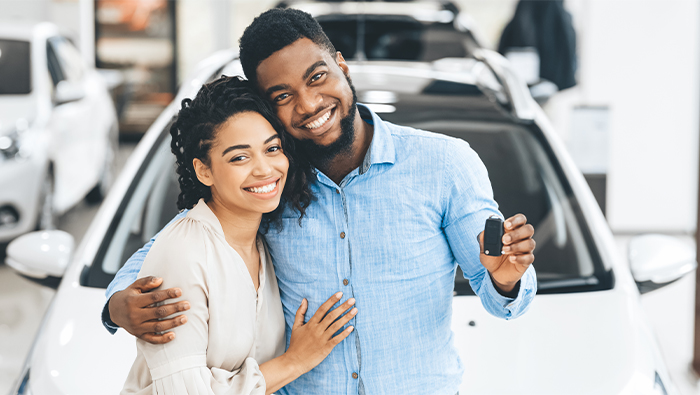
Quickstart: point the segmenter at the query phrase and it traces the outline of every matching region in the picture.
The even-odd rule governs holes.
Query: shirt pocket
[[[265,235],[273,261],[278,280],[281,284],[292,283],[300,284],[313,283],[323,275],[324,265],[332,265],[335,260],[329,261],[332,248],[327,237],[321,229],[321,222],[317,219],[304,217],[300,227],[298,218],[282,218],[282,230],[272,229]]]

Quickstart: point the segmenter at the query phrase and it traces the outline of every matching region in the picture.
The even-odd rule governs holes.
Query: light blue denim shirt
[[[514,319],[526,311],[536,292],[536,275],[532,266],[524,273],[517,299],[506,298],[496,291],[485,268],[480,263],[477,236],[484,228],[485,220],[492,215],[501,215],[494,200],[486,169],[476,153],[462,140],[384,122],[366,107],[358,104],[363,118],[374,125],[374,135],[363,165],[346,176],[339,185],[318,171],[311,187],[317,199],[309,206],[300,228],[297,214],[289,210],[283,213],[283,229],[267,231],[266,237],[278,279],[287,327],[286,334],[288,343],[295,313],[304,297],[309,301],[307,321],[320,305],[336,292],[343,291],[343,301],[354,296],[359,314],[350,322],[356,329],[321,364],[281,390],[281,394],[455,394],[462,380],[463,368],[451,332],[452,302],[455,271],[458,263],[485,309],[498,318]],[[151,241],[128,260],[107,289],[107,299],[133,282],[151,245]],[[104,322],[112,332],[117,328]]]

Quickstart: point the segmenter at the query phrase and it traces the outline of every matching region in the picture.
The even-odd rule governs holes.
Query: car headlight
[[[655,372],[654,390],[654,394],[663,395],[668,395],[668,393],[664,384],[658,372]]]
[[[20,150],[19,139],[19,133],[15,130],[9,134],[0,136],[0,160],[7,160],[14,159],[18,155]]]

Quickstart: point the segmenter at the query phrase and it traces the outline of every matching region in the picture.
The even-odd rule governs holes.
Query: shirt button
[[[341,239],[344,239],[346,235],[345,232],[341,232],[340,235]]]
[[[337,188],[336,190],[336,193],[339,194],[340,194],[340,192]]]
[[[348,279],[344,279],[343,281],[343,285],[347,286],[349,284],[349,280]]]
[[[352,373],[352,375],[353,379],[357,379],[359,377],[357,373]]]

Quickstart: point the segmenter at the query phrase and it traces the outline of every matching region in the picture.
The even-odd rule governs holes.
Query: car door
[[[94,157],[96,152],[93,148],[96,133],[94,133],[96,108],[88,93],[90,88],[85,84],[86,72],[77,50],[65,37],[55,36],[47,40],[47,57],[48,69],[54,86],[53,93],[53,110],[50,122],[50,128],[52,134],[50,156],[54,164],[55,192],[55,208],[61,213],[79,201],[95,184],[101,170],[101,161]]]

